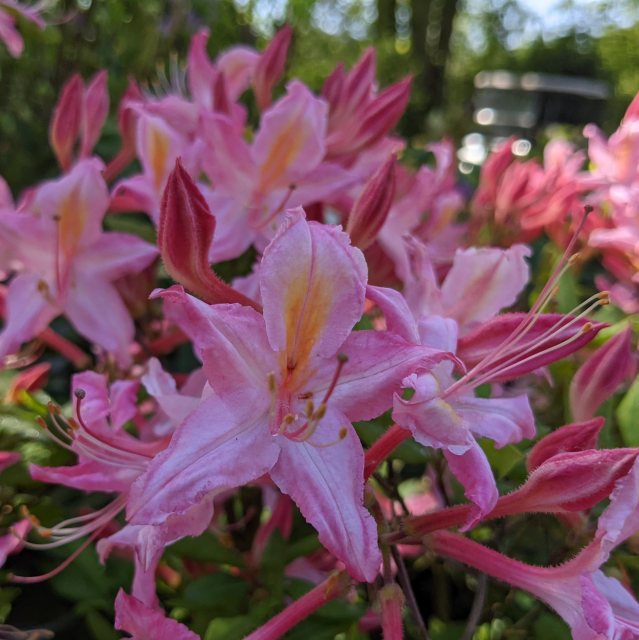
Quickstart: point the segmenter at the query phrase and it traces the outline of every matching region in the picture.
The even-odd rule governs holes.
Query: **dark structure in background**
[[[601,123],[609,93],[608,85],[601,81],[587,78],[536,73],[515,74],[507,71],[484,71],[475,76],[474,112],[473,118],[477,131],[465,136],[459,155],[461,162],[473,165],[481,164],[491,147],[502,139],[512,136],[518,139],[512,150],[519,155],[526,155],[540,130],[551,124],[582,126],[590,122]]]

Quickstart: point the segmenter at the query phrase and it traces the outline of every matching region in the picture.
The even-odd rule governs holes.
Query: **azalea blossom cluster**
[[[617,547],[639,531],[639,448],[598,448],[601,405],[635,378],[632,327],[599,322],[596,312],[611,301],[603,283],[613,283],[613,298],[627,309],[636,303],[636,144],[639,108],[635,100],[620,128],[608,141],[591,126],[587,128],[592,170],[583,170],[585,155],[559,140],[547,145],[543,164],[515,160],[507,143],[488,159],[470,202],[457,179],[455,147],[447,139],[427,146],[434,162],[414,169],[400,160],[408,142],[393,134],[409,98],[410,78],[380,90],[371,49],[349,70],[339,65],[316,95],[300,80],[283,81],[292,30],[285,26],[262,52],[238,46],[211,60],[205,30],[194,35],[184,73],[159,97],[131,83],[117,109],[121,148],[113,158],[99,158],[94,151],[110,109],[106,71],[85,82],[76,74],[66,83],[52,116],[49,139],[62,175],[26,190],[15,201],[7,184],[0,182],[0,267],[3,276],[0,354],[5,367],[18,370],[9,398],[14,403],[34,400],[49,371],[42,351],[55,351],[75,366],[68,410],[52,402],[39,418],[43,436],[71,454],[69,466],[28,465],[36,481],[105,495],[103,507],[45,524],[24,508],[0,539],[0,559],[25,548],[51,549],[82,541],[62,564],[44,576],[10,576],[25,585],[58,574],[90,545],[104,563],[115,553],[132,559],[135,577],[115,598],[115,627],[139,640],[198,638],[195,631],[166,613],[156,590],[166,548],[186,538],[220,533],[227,526],[225,506],[248,485],[260,492],[261,504],[242,562],[234,573],[259,590],[258,570],[274,536],[291,539],[295,521],[316,530],[320,547],[293,557],[285,572],[316,584],[309,592],[240,632],[253,640],[277,639],[332,599],[365,599],[367,609],[358,624],[363,632],[381,627],[387,640],[404,638],[404,617],[420,619],[404,561],[425,552],[452,559],[536,596],[563,617],[577,640],[639,638],[639,606],[622,577],[610,575],[605,566]],[[563,564],[535,567],[479,542],[473,532],[496,518],[534,513],[552,514],[582,543]],[[395,450],[413,440],[459,493],[433,483],[410,500],[401,499],[388,475]],[[556,424],[539,440],[535,413],[558,360],[581,363],[569,389],[571,424]],[[567,314],[552,309],[562,275],[601,251],[601,288]],[[522,296],[531,282],[529,242],[544,233],[562,248],[562,258],[528,310]],[[525,482],[501,496],[488,451],[528,441]],[[146,214],[145,235],[122,230],[128,212]],[[174,354],[191,349],[193,365],[188,372],[173,370]],[[0,459],[2,468],[19,463],[21,454],[7,450]],[[220,264],[236,266],[229,282],[216,275]],[[226,571],[226,567],[202,565],[199,573]],[[493,231],[496,247],[481,241]],[[419,470],[432,480],[434,465]]]

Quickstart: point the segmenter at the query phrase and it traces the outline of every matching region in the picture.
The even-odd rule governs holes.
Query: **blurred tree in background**
[[[16,61],[0,50],[0,172],[15,190],[55,174],[53,155],[45,143],[50,115],[62,84],[74,69],[86,78],[101,68],[108,68],[113,112],[130,76],[150,90],[161,91],[161,78],[170,72],[171,60],[184,64],[190,38],[196,30],[207,25],[211,30],[210,51],[212,55],[236,42],[261,46],[281,23],[291,22],[296,32],[289,76],[300,76],[316,90],[339,60],[351,65],[369,44],[377,48],[380,83],[387,84],[411,73],[414,79],[410,108],[401,124],[402,134],[423,141],[446,133],[458,137],[469,131],[474,75],[481,70],[505,69],[517,72],[535,71],[592,77],[606,80],[612,88],[606,123],[613,127],[639,86],[639,51],[636,47],[639,25],[633,18],[639,3],[635,0],[593,0],[589,2],[566,0],[561,3],[562,24],[548,28],[524,0],[299,0],[145,0],[54,0],[46,16],[51,26],[42,32],[22,20],[19,25],[26,38],[25,54]],[[113,121],[98,150],[108,156],[116,149],[115,125]]]

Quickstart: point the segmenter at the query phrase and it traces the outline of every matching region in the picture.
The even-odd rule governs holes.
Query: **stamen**
[[[321,402],[321,405],[325,405],[329,399],[333,392],[336,386],[343,369],[343,368],[348,361],[348,356],[342,353],[338,353],[336,357],[337,357],[338,363],[337,367],[330,384],[326,392],[324,397]]]
[[[59,565],[54,569],[48,573],[37,576],[18,576],[11,574],[8,575],[8,579],[12,582],[20,584],[33,584],[45,581],[57,575],[63,571],[97,538],[104,528],[97,530],[86,540],[68,557]]]

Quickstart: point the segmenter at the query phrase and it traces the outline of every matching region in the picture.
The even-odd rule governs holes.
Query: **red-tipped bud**
[[[162,200],[158,233],[158,244],[167,272],[178,282],[208,303],[239,303],[259,309],[256,303],[221,281],[211,270],[208,256],[215,229],[215,219],[201,193],[178,158],[174,169],[169,176]]]
[[[590,450],[558,454],[542,463],[531,475],[521,488],[501,499],[498,507],[499,513],[540,512],[548,512],[579,511],[590,508],[609,496],[618,480],[629,473],[639,453],[638,449],[611,449],[607,450]]]
[[[256,99],[260,112],[265,109],[272,103],[272,91],[284,72],[288,51],[292,37],[292,30],[289,25],[285,25],[276,34],[262,54],[256,67],[253,82],[253,86]]]
[[[123,95],[118,107],[118,127],[122,141],[122,145],[123,149],[130,150],[133,156],[135,153],[136,137],[138,114],[135,108],[136,104],[143,102],[144,97],[140,89],[135,80],[130,79],[125,92]]]
[[[63,87],[62,92],[54,110],[49,130],[49,140],[52,148],[61,167],[65,171],[71,167],[73,160],[73,149],[79,134],[82,121],[84,87],[80,74],[74,74]]]
[[[636,372],[636,365],[632,348],[631,330],[629,327],[610,339],[601,347],[593,353],[577,372],[573,378],[570,387],[570,403],[573,416],[575,420],[586,420],[594,416],[600,406],[627,381],[632,380]]]
[[[403,628],[402,613],[404,606],[404,595],[398,584],[387,584],[379,591],[379,599],[381,610],[383,637],[384,640],[404,640]]]
[[[408,77],[399,82],[386,88],[367,106],[359,128],[361,133],[362,141],[359,147],[370,145],[384,137],[397,123],[406,109],[410,93],[412,78]]]
[[[81,157],[89,156],[98,140],[109,110],[108,78],[108,74],[106,70],[102,70],[96,74],[87,87],[83,99],[83,107],[81,127],[82,140],[80,154]]]
[[[394,198],[396,181],[395,162],[395,156],[391,155],[387,161],[381,166],[366,184],[350,212],[346,229],[351,238],[352,244],[363,250],[369,247],[375,240],[386,219]]]
[[[532,448],[527,457],[527,468],[530,473],[550,458],[561,453],[584,451],[590,449],[596,449],[598,436],[605,423],[603,418],[599,417],[588,421],[566,425],[552,432],[543,438]]]
[[[41,389],[46,385],[51,367],[51,363],[39,363],[20,371],[13,380],[11,385],[5,397],[5,403],[19,403],[22,391],[33,392]]]

